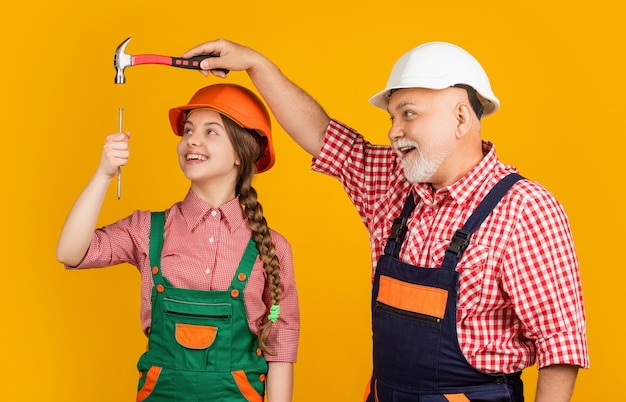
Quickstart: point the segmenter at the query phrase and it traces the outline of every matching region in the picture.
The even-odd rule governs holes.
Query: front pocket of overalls
[[[408,283],[381,274],[379,282],[379,287],[377,299],[377,306],[388,311],[411,318],[435,323],[439,323],[444,317],[447,302],[448,292],[444,289]]]
[[[228,363],[231,359],[232,315],[232,306],[228,304],[215,304],[184,301],[167,298],[164,300],[165,314],[165,330],[170,333],[175,342],[172,346],[170,351],[173,355],[175,363],[175,368],[190,370],[215,371],[223,371],[229,368]]]
[[[374,310],[373,321],[374,364],[378,378],[394,384],[412,384],[412,373],[419,372],[423,377],[420,382],[433,384],[436,379],[436,372],[432,368],[437,366],[439,355],[439,345],[447,301],[448,292],[443,289],[407,283],[381,274],[379,282],[379,290]]]
[[[140,380],[139,387],[136,399],[137,402],[141,402],[147,399],[152,393],[158,380],[162,370],[161,367],[156,366],[152,366],[145,374],[142,371],[143,376]]]
[[[248,375],[242,370],[232,372],[233,378],[238,388],[240,393],[245,397],[247,401],[252,402],[263,402],[264,387],[264,383],[265,375],[262,374],[263,380],[256,378],[255,381],[259,389],[255,389],[248,377]]]
[[[178,343],[183,346],[190,349],[207,349],[214,343],[217,332],[217,327],[198,325],[180,323],[176,323],[175,338]]]

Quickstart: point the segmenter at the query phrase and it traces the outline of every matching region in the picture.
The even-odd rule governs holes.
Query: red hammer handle
[[[200,62],[209,57],[215,57],[217,56],[205,55],[195,56],[187,59],[183,58],[166,56],[151,54],[145,54],[141,55],[132,56],[132,65],[149,64],[158,64],[190,69],[201,70]],[[228,74],[230,70],[224,69],[215,69]]]

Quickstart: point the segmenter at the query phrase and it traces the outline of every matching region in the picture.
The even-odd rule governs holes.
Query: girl
[[[128,133],[117,133],[107,137],[98,169],[71,209],[64,226],[57,247],[57,259],[69,268],[103,267],[123,263],[135,264],[141,275],[141,318],[143,331],[148,337],[148,348],[138,361],[139,379],[137,401],[262,401],[265,391],[270,402],[292,401],[293,365],[296,359],[299,331],[299,312],[290,245],[280,234],[268,228],[257,194],[251,184],[254,173],[269,170],[274,162],[269,113],[259,98],[246,88],[232,84],[217,84],[200,89],[186,105],[170,109],[170,123],[175,134],[181,136],[177,149],[180,167],[192,186],[184,199],[163,212],[135,211],[132,215],[113,224],[94,230],[106,191],[119,166],[125,165],[128,159]]]

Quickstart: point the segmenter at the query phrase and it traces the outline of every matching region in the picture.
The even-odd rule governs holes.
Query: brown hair
[[[234,191],[239,195],[239,200],[243,207],[243,211],[248,219],[248,224],[252,232],[252,237],[255,242],[267,276],[267,285],[270,291],[272,304],[279,306],[282,295],[280,284],[280,273],[279,260],[275,253],[275,246],[271,238],[270,231],[261,206],[257,199],[257,192],[251,185],[255,170],[255,164],[258,160],[261,153],[261,148],[259,144],[260,136],[256,131],[243,128],[226,116],[222,115],[224,125],[229,135],[240,162],[239,171],[239,177]],[[273,355],[275,354],[265,343],[273,322],[268,319],[259,329],[258,338],[261,349],[266,353]]]

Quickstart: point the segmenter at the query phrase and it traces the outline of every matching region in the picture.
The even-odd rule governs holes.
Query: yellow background
[[[126,37],[133,36],[126,52],[178,55],[197,44],[220,36],[257,48],[276,62],[288,76],[319,100],[332,116],[349,123],[373,142],[386,143],[387,115],[367,104],[368,97],[383,87],[394,61],[405,51],[427,40],[451,41],[474,53],[487,71],[503,109],[484,121],[484,137],[493,141],[502,160],[518,167],[522,174],[547,186],[568,211],[581,266],[592,368],[579,374],[574,401],[617,400],[623,380],[623,286],[626,280],[624,265],[624,133],[620,124],[624,116],[624,21],[615,1],[574,2],[568,1],[397,2],[320,0],[313,2],[286,1],[53,1],[11,2],[0,18],[2,61],[1,251],[3,262],[0,289],[0,401],[134,401],[137,359],[146,344],[139,326],[139,280],[135,268],[127,265],[101,270],[65,272],[55,259],[56,240],[67,212],[97,166],[105,135],[117,131],[118,107],[124,107],[124,129],[132,132],[132,159],[123,170],[122,198],[118,202],[113,185],[100,215],[102,225],[126,216],[135,209],[162,209],[183,198],[189,185],[176,166],[175,139],[167,123],[167,108],[186,102],[197,88],[217,81],[191,71],[160,66],[138,66],[126,69],[126,85],[114,85],[113,51]],[[366,230],[336,180],[309,171],[309,157],[275,127],[276,166],[254,182],[271,226],[285,235],[293,245],[301,301],[302,329],[294,401],[360,401],[370,370],[369,295],[370,255]],[[528,401],[534,397],[536,368],[525,371]],[[232,73],[228,81],[249,85],[246,73]]]

